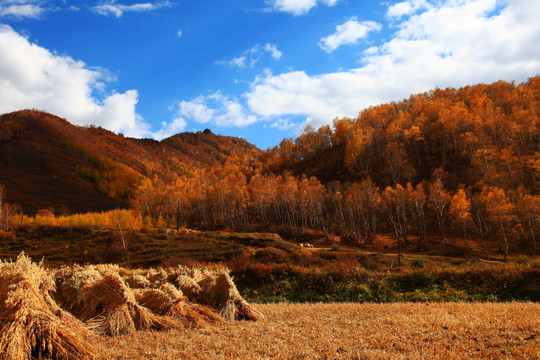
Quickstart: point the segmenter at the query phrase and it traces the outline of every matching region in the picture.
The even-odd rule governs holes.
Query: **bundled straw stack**
[[[189,302],[182,292],[173,285],[169,283],[165,283],[158,288],[135,289],[134,292],[138,302],[149,309],[153,312],[160,315],[172,317],[178,319],[186,327],[200,327],[207,323],[217,323],[224,320],[211,309],[205,306]]]
[[[228,321],[241,320],[246,320],[259,321],[264,319],[264,315],[257,310],[254,306],[249,304],[240,294],[228,270],[222,268],[215,270],[211,270],[207,269],[202,271],[193,268],[180,267],[172,273],[176,276],[176,284],[188,297],[192,301],[209,306],[216,310],[223,319]],[[168,276],[170,278],[175,276]]]
[[[86,323],[91,330],[100,335],[112,336],[132,333],[138,330],[152,329],[157,330],[163,330],[182,327],[179,323],[172,318],[157,315],[138,303],[133,292],[119,274],[117,266],[94,266],[65,268],[59,271],[56,276],[58,287],[56,298],[63,307],[68,309],[78,318]]]
[[[54,282],[51,274],[43,268],[42,264],[35,264],[25,255],[21,253],[15,263],[0,262],[0,360],[57,359],[94,359],[95,350],[90,342],[91,336],[85,325],[68,313],[62,310],[51,297],[51,293],[54,289]]]

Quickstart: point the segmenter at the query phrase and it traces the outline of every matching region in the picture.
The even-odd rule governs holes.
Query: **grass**
[[[241,269],[233,270],[238,288],[248,301],[263,303],[276,302],[393,302],[412,301],[416,302],[437,301],[540,301],[540,260],[528,265],[511,264],[487,264],[479,262],[458,266],[430,266],[426,268],[411,267],[384,271],[370,270],[357,263],[338,262],[323,266],[305,266],[290,264],[249,264]]]
[[[261,322],[229,322],[209,326],[203,329],[174,330],[167,332],[138,332],[131,336],[120,336],[98,344],[101,359],[507,359],[540,359],[540,303],[413,303],[379,304],[368,303],[364,304],[270,304],[257,306],[267,318]]]
[[[341,243],[340,245],[315,238],[307,239],[315,248],[301,248],[298,242],[281,238],[277,234],[197,231],[192,230],[144,231],[124,230],[123,235],[114,229],[84,227],[20,226],[15,232],[0,234],[0,259],[14,259],[22,249],[35,260],[44,259],[46,265],[52,267],[75,263],[116,263],[125,268],[169,267],[181,264],[201,266],[212,263],[222,263],[231,268],[238,288],[246,300],[260,303],[275,302],[352,302],[435,301],[540,301],[540,259],[532,255],[514,254],[509,263],[487,263],[469,255],[449,256],[432,244],[429,252],[416,253],[411,247],[402,257],[402,266],[398,268],[391,238],[387,236],[379,236],[373,248],[362,248]],[[125,253],[122,245],[122,235],[127,244]]]

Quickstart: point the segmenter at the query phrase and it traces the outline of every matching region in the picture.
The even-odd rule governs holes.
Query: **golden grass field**
[[[540,303],[413,303],[369,304],[273,304],[256,306],[267,318],[261,322],[240,321],[209,325],[203,328],[165,331],[141,331],[128,336],[108,337],[99,337],[98,352],[103,359],[375,359],[540,359]]]

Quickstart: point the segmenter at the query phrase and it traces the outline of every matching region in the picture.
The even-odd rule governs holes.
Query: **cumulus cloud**
[[[310,10],[320,4],[324,4],[328,6],[332,6],[336,5],[339,0],[267,0],[267,4],[269,5],[272,10],[290,13],[296,16],[307,14]]]
[[[47,111],[66,118],[77,125],[98,125],[116,132],[123,132],[127,135],[140,137],[149,133],[149,127],[135,111],[135,107],[138,101],[138,91],[130,90],[123,93],[114,93],[99,100],[94,95],[102,92],[106,82],[111,78],[107,71],[91,68],[81,61],[74,60],[70,57],[57,55],[44,48],[32,43],[26,38],[18,34],[10,26],[0,25],[0,113],[29,108],[35,108]]]
[[[391,19],[400,19],[401,17],[410,15],[422,8],[427,8],[429,4],[424,0],[414,0],[410,1],[405,1],[394,4],[390,6],[387,11],[386,16]]]
[[[282,53],[277,47],[277,45],[268,43],[263,46],[258,44],[251,48],[243,52],[241,56],[234,58],[230,60],[221,60],[215,61],[215,65],[224,65],[232,68],[236,68],[243,69],[248,67],[252,68],[258,63],[262,56],[265,52],[270,54],[273,59],[278,60],[282,58]]]
[[[98,5],[92,8],[93,11],[99,14],[107,16],[112,15],[117,17],[121,17],[125,12],[147,12],[156,10],[165,7],[171,6],[171,3],[168,1],[159,2],[155,3],[138,3],[130,5],[119,4],[114,0],[110,0],[109,2]]]
[[[0,17],[28,18],[39,18],[45,11],[44,5],[45,1],[33,0],[5,0],[0,2]]]
[[[449,0],[428,2],[413,15],[393,24],[397,30],[387,41],[364,52],[358,68],[313,76],[301,71],[258,77],[244,95],[252,114],[274,117],[293,115],[305,116],[315,126],[329,123],[335,116],[356,116],[360,110],[368,106],[406,98],[412,93],[424,92],[435,87],[457,87],[469,84],[507,80],[523,81],[540,73],[540,23],[537,16],[540,12],[540,2],[536,0],[515,0],[502,3],[492,0]]]
[[[372,21],[368,21],[358,22],[356,17],[344,23],[337,26],[335,33],[321,39],[319,46],[324,50],[329,53],[344,45],[357,43],[361,39],[367,37],[368,33],[374,31],[380,31],[382,27],[380,24]]]
[[[219,127],[244,127],[255,123],[258,119],[253,115],[248,113],[245,108],[238,100],[229,98],[218,92],[207,96],[201,95],[190,101],[182,101],[178,103],[177,119],[191,120],[203,124],[211,122]]]

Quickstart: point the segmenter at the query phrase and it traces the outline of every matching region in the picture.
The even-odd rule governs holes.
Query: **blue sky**
[[[0,113],[26,108],[35,108],[52,112],[80,125],[95,124],[130,136],[163,138],[182,131],[201,131],[208,128],[216,133],[243,137],[263,149],[278,144],[283,137],[298,136],[307,123],[316,127],[331,123],[335,117],[354,117],[365,107],[406,98],[411,94],[435,88],[504,80],[521,82],[540,73],[540,0],[419,0],[395,1],[323,0],[112,0],[104,1],[0,0]]]

